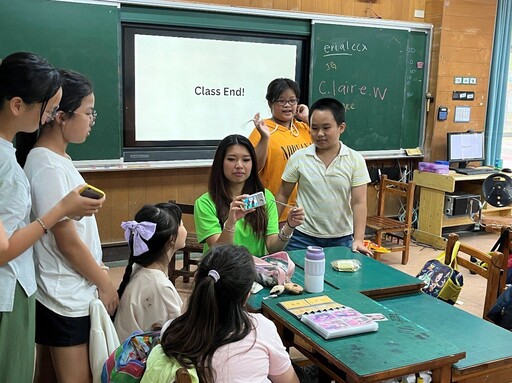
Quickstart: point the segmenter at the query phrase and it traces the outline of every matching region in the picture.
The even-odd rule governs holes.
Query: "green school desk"
[[[382,306],[377,310],[387,316],[389,312],[416,323],[433,333],[447,340],[466,352],[466,357],[456,362],[452,369],[452,382],[477,383],[507,383],[512,382],[512,332],[506,330],[491,323],[439,300],[422,293],[401,296],[382,299],[378,301]]]
[[[363,294],[372,298],[380,298],[415,292],[419,291],[423,285],[422,281],[405,273],[359,253],[353,253],[349,248],[343,247],[324,248],[326,260],[324,291],[332,291],[336,290],[361,292]],[[294,276],[291,281],[304,287],[304,262],[305,250],[297,250],[288,252],[290,257],[296,265]],[[336,259],[358,259],[362,265],[361,269],[354,273],[348,272],[339,272],[333,269],[329,262]],[[248,301],[248,306],[251,311],[256,312],[261,311],[261,304],[264,297],[269,295],[269,289],[264,289],[258,293],[251,295]]]
[[[256,294],[251,294],[247,302],[248,307],[251,312],[260,312],[262,307],[262,303],[269,294],[270,289],[265,288]],[[297,266],[291,281],[304,287],[304,270]],[[305,292],[300,295],[294,295],[286,293],[283,293],[283,296],[287,296],[290,299],[298,299],[307,295],[312,295]],[[324,284],[324,291],[329,292],[337,289],[325,283]],[[269,300],[276,299],[274,298],[269,298]]]
[[[362,254],[352,252],[348,247],[332,247],[324,249],[326,259],[325,278],[326,283],[341,290],[346,290],[357,291],[372,298],[399,295],[419,291],[424,283],[418,279]],[[354,273],[348,272],[340,272],[333,269],[330,262],[337,259],[356,259],[360,261],[362,266],[360,270]],[[304,269],[304,259],[306,250],[298,250],[289,252],[290,257],[298,267]]]
[[[276,325],[285,345],[296,347],[319,366],[323,372],[329,375],[338,382],[376,382],[432,369],[435,383],[449,383],[451,376],[451,366],[465,356],[464,350],[433,331],[427,331],[412,321],[394,317],[387,312],[385,314],[390,320],[379,322],[379,331],[326,340],[278,305],[279,301],[289,300],[298,298],[286,296],[263,301],[263,314],[273,320]],[[363,313],[374,313],[384,311],[380,304],[362,294],[352,291],[338,290],[324,293],[336,301],[351,307]]]

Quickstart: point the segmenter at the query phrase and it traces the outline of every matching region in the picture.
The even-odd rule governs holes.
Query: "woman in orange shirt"
[[[255,128],[250,135],[249,139],[255,148],[259,169],[259,176],[264,186],[274,194],[278,192],[281,184],[281,177],[288,159],[296,150],[307,147],[312,143],[308,124],[309,110],[307,106],[299,103],[300,91],[298,84],[294,80],[283,78],[274,79],[268,86],[266,97],[272,116],[268,119],[260,119],[260,112],[255,115],[254,120]],[[295,205],[296,189],[291,194],[289,201],[290,205]],[[278,220],[282,223],[286,221],[288,209],[285,210]]]

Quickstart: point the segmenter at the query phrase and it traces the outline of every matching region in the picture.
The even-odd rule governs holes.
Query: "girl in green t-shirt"
[[[277,209],[273,194],[264,188],[258,176],[258,169],[255,151],[251,143],[246,137],[239,135],[229,135],[220,142],[215,154],[210,174],[208,191],[196,200],[195,204],[194,217],[198,241],[205,244],[204,253],[214,244],[231,243],[245,246],[253,255],[261,256],[283,250],[292,235],[294,228],[304,222],[304,212],[302,208],[296,207],[290,210],[285,224],[279,232]],[[263,192],[267,203],[261,206],[248,208],[247,204],[249,196],[258,192]]]

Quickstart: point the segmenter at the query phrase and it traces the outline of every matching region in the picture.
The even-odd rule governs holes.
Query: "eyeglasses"
[[[81,113],[74,111],[70,111],[69,113],[80,115],[88,117],[91,121],[91,125],[89,126],[94,126],[97,116],[97,111],[93,109],[92,112],[88,113]]]
[[[59,109],[59,106],[55,106],[52,110],[51,112],[48,112],[48,116],[51,121],[53,121],[55,118]]]
[[[293,106],[297,104],[298,103],[298,99],[291,99],[287,100],[279,99],[277,100],[274,101],[274,102],[281,106],[285,106],[287,103],[291,106]]]
[[[42,120],[42,117],[45,116],[47,117],[44,123],[45,124],[49,123],[54,120],[59,109],[59,107],[58,105],[54,107],[51,111],[45,111],[47,105],[47,101],[46,101],[42,103],[42,105],[40,115],[40,120]]]

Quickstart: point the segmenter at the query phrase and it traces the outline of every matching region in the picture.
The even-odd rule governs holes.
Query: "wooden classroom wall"
[[[446,159],[447,152],[446,143],[446,132],[463,132],[471,129],[475,131],[484,131],[487,105],[495,20],[497,4],[497,0],[433,0],[427,1],[425,13],[428,17],[426,21],[434,24],[434,45],[432,51],[432,65],[430,90],[434,98],[434,103],[430,105],[427,127],[427,146],[426,154],[430,161]],[[471,106],[470,122],[462,123],[454,123],[455,106]],[[475,101],[452,100],[452,94],[454,90],[461,91],[475,91]],[[455,76],[466,77],[476,77],[477,85],[454,85]],[[438,106],[448,107],[449,112],[447,121],[437,121],[436,116]]]
[[[496,0],[221,0],[193,1],[199,3],[268,9],[297,11],[349,16],[379,18],[390,20],[412,21],[432,23],[434,27],[430,82],[430,91],[434,97],[427,120],[425,151],[425,160],[446,159],[446,134],[448,130],[464,131],[471,128],[477,131],[484,131],[485,114],[496,7]],[[131,219],[144,204],[173,200],[190,203],[207,190],[208,168],[191,168],[187,169],[141,170],[83,173],[85,180],[107,192],[107,201],[97,216],[102,244],[124,242],[120,222]],[[452,124],[454,107],[458,102],[450,100],[452,90],[475,90],[476,100],[472,102],[471,122]],[[454,89],[453,76],[477,77],[477,84],[467,89]],[[446,122],[437,122],[434,117],[439,105],[450,107],[451,114]],[[374,214],[376,203],[376,187],[368,186],[368,212]],[[183,217],[188,230],[193,230],[193,222],[187,217]],[[425,18],[414,18],[415,11],[424,11]]]

